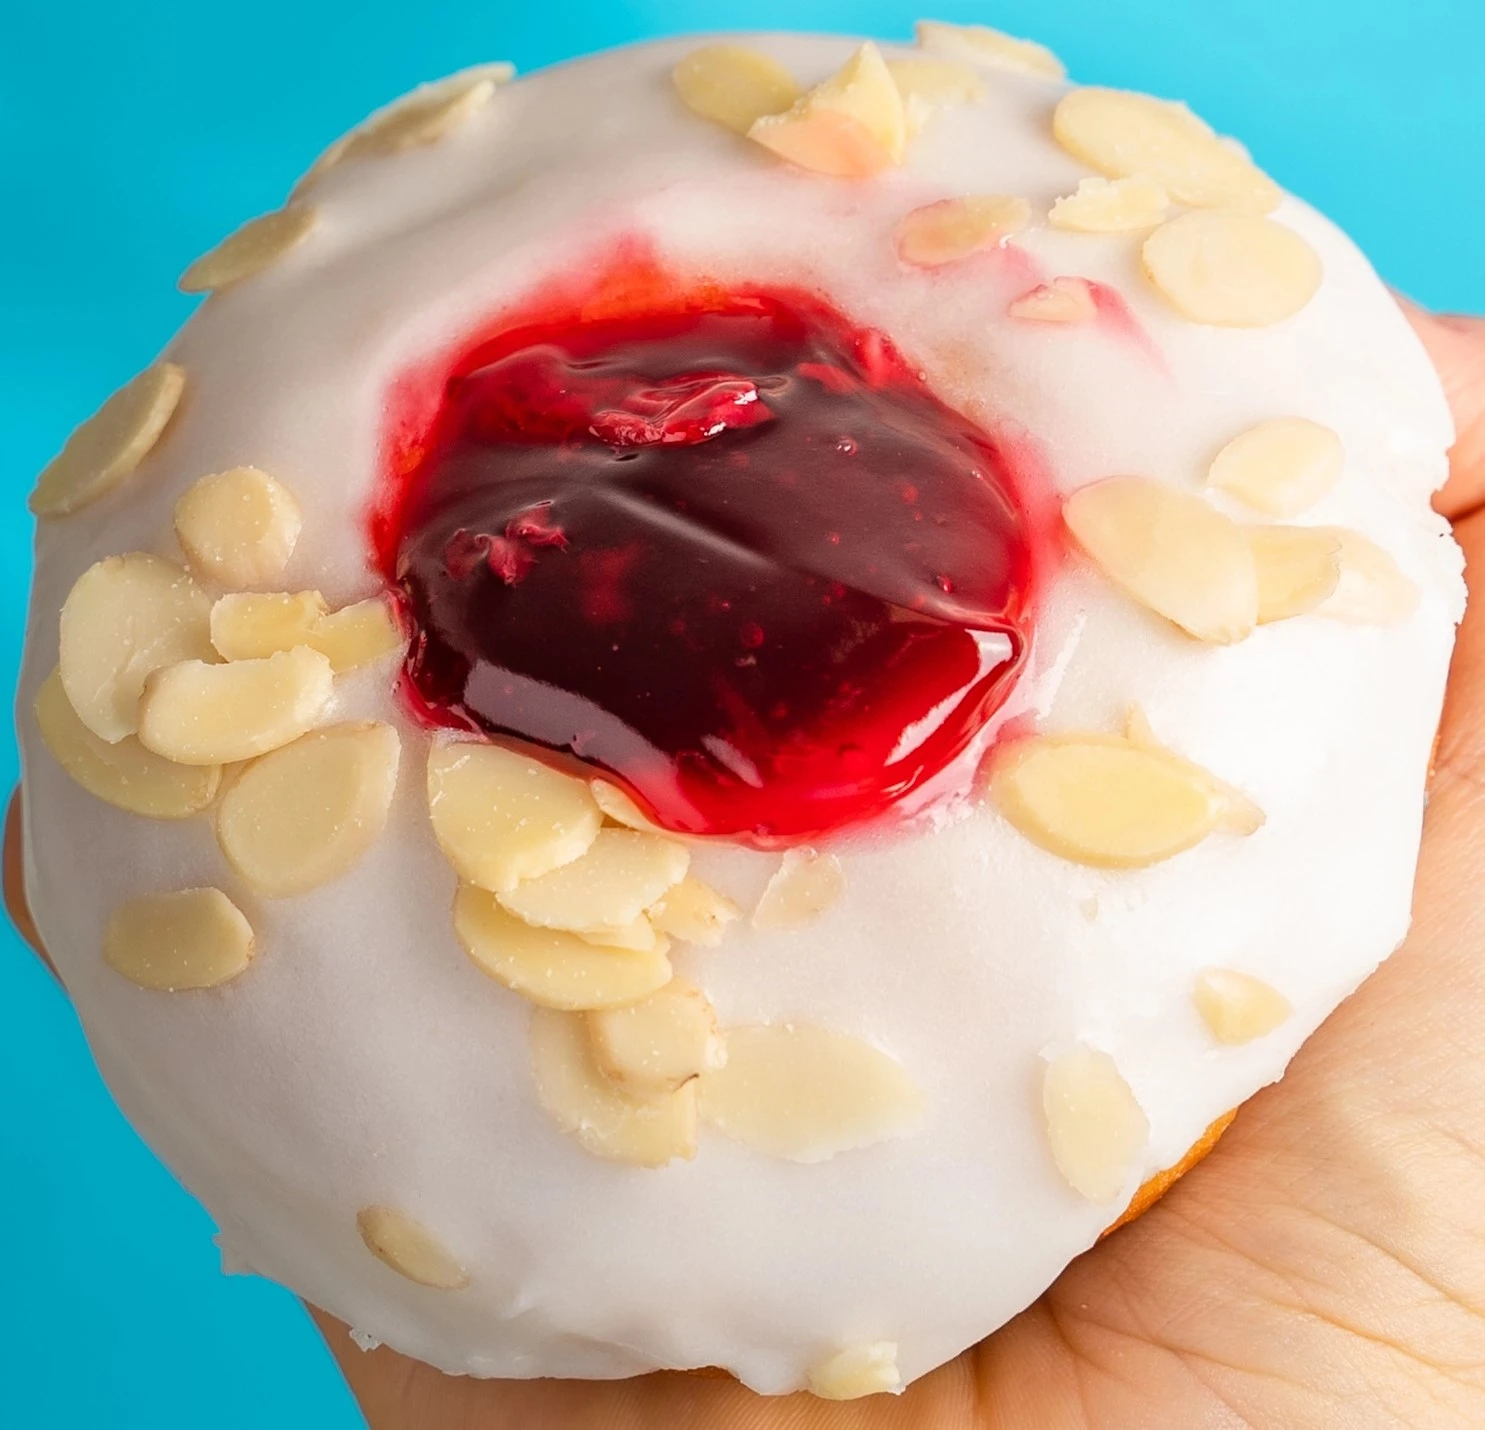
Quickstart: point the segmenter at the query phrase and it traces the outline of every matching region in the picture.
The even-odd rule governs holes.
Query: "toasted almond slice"
[[[1150,229],[1164,220],[1170,208],[1170,195],[1158,184],[1142,175],[1112,180],[1094,177],[1082,180],[1075,193],[1058,199],[1050,210],[1049,221],[1052,227],[1067,231],[1092,234],[1124,233]]]
[[[439,102],[452,98],[456,100],[486,81],[495,89],[514,78],[515,67],[503,61],[473,66],[444,79],[425,84],[374,115],[361,126],[331,143],[294,185],[290,200],[298,199],[308,192],[322,177],[347,157],[385,154],[421,142],[432,142],[441,136],[437,118]],[[396,129],[368,138],[396,116],[398,126],[408,125],[415,137],[393,148],[393,141],[407,137]],[[476,110],[489,100],[489,94],[464,100]],[[465,115],[457,109],[446,122],[453,128]],[[430,130],[430,138],[416,137],[421,125]],[[403,107],[412,107],[412,113],[403,115]]]
[[[643,812],[635,801],[619,787],[606,780],[596,779],[589,784],[595,801],[607,819],[623,826],[644,832],[663,833]]]
[[[919,268],[935,268],[960,259],[985,248],[1002,243],[1031,224],[1031,206],[1025,198],[1001,195],[987,195],[941,200],[913,210],[899,223],[893,240],[900,261]]]
[[[1196,324],[1255,329],[1273,326],[1299,313],[1318,292],[1323,278],[1322,264],[1314,250],[1296,231],[1257,215],[1227,209],[1187,213],[1161,226],[1145,242],[1142,253],[1145,271],[1152,284],[1174,308]]]
[[[1023,320],[1059,324],[1090,323],[1097,315],[1097,307],[1088,280],[1075,277],[1056,277],[1048,284],[1039,286],[1011,302],[1007,309],[1009,316]]]
[[[318,722],[333,696],[333,675],[327,659],[303,646],[259,660],[246,660],[214,665],[191,659],[158,671],[149,680],[139,709],[139,739],[147,748],[177,762],[190,765],[224,764],[257,757],[299,738]]]
[[[1266,823],[1266,816],[1258,805],[1240,789],[1219,779],[1205,768],[1174,753],[1158,739],[1142,707],[1137,704],[1130,706],[1126,720],[1125,737],[1136,748],[1154,753],[1185,770],[1189,777],[1204,783],[1214,790],[1225,806],[1217,826],[1219,831],[1240,836],[1247,836],[1257,832]]]
[[[443,852],[462,879],[495,892],[510,892],[523,880],[536,879],[584,855],[593,844],[603,820],[586,784],[517,752],[496,745],[470,741],[439,740],[430,751],[428,767],[428,799],[434,834]]]
[[[738,918],[741,912],[736,904],[694,876],[689,875],[669,890],[649,911],[650,920],[660,932],[685,942],[711,947],[721,944],[727,925]]]
[[[253,930],[244,916],[223,892],[214,888],[197,888],[178,892],[146,895],[120,906],[110,917],[104,935],[104,959],[109,966],[144,989],[169,992],[216,987],[246,970],[255,952]]]
[[[786,111],[801,98],[801,88],[783,64],[762,53],[738,45],[719,44],[700,47],[686,55],[672,70],[672,81],[682,101],[695,113],[744,135],[758,119]]]
[[[73,586],[60,616],[60,679],[76,712],[87,728],[108,743],[118,742],[138,729],[140,698],[149,675],[159,668],[189,659],[214,657],[209,634],[210,599],[181,567],[150,554],[134,553],[104,559],[88,569]]]
[[[256,658],[306,645],[327,657],[336,675],[398,652],[407,642],[389,602],[383,597],[370,598],[330,612],[319,591],[292,593],[235,592],[218,599],[211,613],[212,643],[225,658],[233,660]]]
[[[990,762],[989,792],[997,808],[1008,821],[1036,845],[1066,860],[1095,867],[1134,868],[1161,862],[1196,845],[1217,829],[1250,834],[1263,820],[1259,811],[1255,825],[1250,801],[1237,804],[1224,785],[1197,766],[1165,750],[1124,737],[1095,734],[1034,736],[1002,747]]]
[[[917,42],[923,49],[989,65],[994,68],[1052,79],[1062,79],[1066,73],[1064,64],[1050,49],[1036,42],[1017,38],[983,25],[957,25],[937,21],[919,21],[916,27]]]
[[[185,386],[185,370],[175,363],[163,362],[150,367],[112,395],[91,417],[74,430],[59,454],[43,470],[29,499],[29,508],[38,517],[53,518],[71,514],[107,494],[131,474],[160,439],[176,409]]]
[[[317,590],[295,593],[233,592],[218,599],[211,608],[210,627],[212,644],[220,655],[228,661],[259,659],[300,646],[311,646],[311,636],[317,624],[327,611],[326,602]]]
[[[1349,624],[1385,626],[1397,624],[1411,617],[1418,607],[1421,595],[1418,586],[1403,574],[1392,557],[1382,548],[1359,533],[1343,528],[1317,528],[1339,543],[1340,578],[1335,593],[1316,608],[1316,614]]]
[[[1053,1157],[1060,1172],[1077,1193],[1096,1203],[1112,1202],[1123,1191],[1149,1142],[1149,1122],[1114,1061],[1107,1053],[1081,1045],[1049,1061],[1044,1076],[1043,1105]]]
[[[667,958],[668,940],[657,940],[648,951],[596,946],[567,931],[535,928],[505,912],[490,892],[462,883],[454,904],[454,929],[460,943],[473,962],[490,977],[541,1006],[571,1011],[616,1007],[648,996],[671,980],[671,967]]]
[[[594,1057],[601,1072],[629,1096],[641,1100],[666,1095],[705,1072],[725,1065],[726,1049],[711,1004],[696,987],[674,977],[666,985],[644,999],[626,1006],[590,1012],[586,1016]]]
[[[685,846],[664,837],[625,829],[603,828],[582,856],[544,875],[529,879],[498,895],[501,903],[509,912],[535,926],[587,933],[617,930],[631,924],[685,876],[690,856]]]
[[[867,41],[837,74],[809,92],[786,112],[757,119],[747,136],[804,169],[836,176],[862,178],[902,163],[906,142],[906,119],[902,98],[877,46]]]
[[[1283,192],[1240,150],[1221,139],[1185,106],[1134,92],[1088,87],[1071,90],[1058,104],[1053,121],[1054,136],[1064,149],[1108,178],[1123,179],[1139,176],[1160,185],[1177,202],[1201,208],[1233,208],[1256,214],[1270,213],[1280,202]]]
[[[403,1212],[384,1204],[364,1207],[357,1215],[357,1229],[368,1250],[391,1269],[420,1285],[441,1290],[457,1290],[469,1285],[470,1278],[466,1270],[426,1228]]]
[[[394,155],[415,147],[436,143],[464,123],[487,105],[498,87],[514,77],[513,65],[501,63],[477,66],[445,79],[419,87],[401,100],[377,114],[350,137],[343,157]]]
[[[935,113],[945,108],[983,102],[987,93],[983,79],[972,66],[954,59],[915,57],[887,61],[887,67],[902,97],[907,137],[911,139],[920,133]]]
[[[660,1167],[676,1159],[691,1160],[696,1152],[697,1112],[696,1081],[688,1082],[674,1092],[639,1103],[625,1096],[598,1068],[592,1054],[586,1021],[581,1016],[538,1007],[532,1015],[531,1038],[534,1077],[540,1103],[564,1131],[572,1133],[587,1151],[600,1157],[647,1168]]]
[[[1250,975],[1224,968],[1208,968],[1199,977],[1192,995],[1197,1009],[1215,1039],[1224,1045],[1241,1045],[1262,1037],[1275,1030],[1292,1016],[1293,1008],[1289,1001],[1270,985]]]
[[[1312,613],[1336,592],[1341,574],[1341,542],[1326,528],[1275,526],[1256,526],[1243,529],[1253,553],[1258,580],[1259,604],[1258,618],[1260,625]]]
[[[176,535],[192,566],[203,575],[226,586],[236,588],[263,586],[276,580],[284,571],[303,526],[299,505],[289,490],[269,475],[253,467],[239,467],[200,478],[178,500],[173,513]]]
[[[803,1163],[821,1162],[841,1153],[905,1135],[921,1121],[924,1105],[922,1091],[897,1060],[860,1039],[806,1025],[782,1024],[729,1029],[726,1034],[726,1064],[701,1076],[701,1116],[726,1135],[763,1154]]]
[[[407,645],[407,638],[388,599],[377,595],[328,613],[318,620],[309,635],[309,644],[329,658],[335,673],[340,674],[399,652]]]
[[[288,197],[291,204],[303,198],[325,174],[335,167],[346,157],[354,138],[354,133],[341,135],[326,147],[294,184]]]
[[[188,267],[178,281],[178,288],[185,293],[213,292],[262,272],[300,244],[318,223],[318,210],[312,205],[292,202],[284,208],[255,218],[240,227]]]
[[[585,942],[598,947],[647,952],[659,947],[668,947],[668,941],[664,941],[647,915],[641,915],[631,922],[621,927],[603,929],[595,931],[570,931]]]
[[[319,729],[252,762],[225,793],[217,821],[218,838],[225,858],[258,894],[272,898],[291,897],[336,879],[353,867],[382,833],[395,788],[400,752],[399,736],[390,725],[362,721]]]
[[[773,932],[792,930],[814,921],[837,902],[845,888],[844,874],[837,857],[805,846],[785,851],[778,869],[770,879],[751,917],[752,926],[758,931]]]
[[[1257,580],[1251,551],[1241,529],[1199,497],[1152,479],[1116,476],[1079,489],[1064,501],[1063,517],[1072,535],[1116,586],[1198,639],[1224,645],[1249,636],[1257,620]]]
[[[899,1394],[904,1386],[897,1364],[898,1348],[896,1342],[878,1342],[851,1346],[810,1368],[808,1375],[809,1389],[818,1398],[841,1401],[852,1400],[879,1393]]]
[[[110,744],[92,733],[80,720],[63,690],[59,672],[54,671],[41,686],[33,708],[39,731],[49,751],[74,781],[94,796],[127,811],[150,818],[177,819],[189,817],[208,807],[215,798],[222,774],[219,766],[192,767],[175,764],[145,749],[134,736]]]
[[[1259,510],[1278,517],[1292,517],[1314,505],[1334,489],[1342,474],[1346,455],[1340,437],[1330,428],[1303,418],[1280,418],[1261,423],[1233,440],[1218,454],[1209,472],[1208,483]]]

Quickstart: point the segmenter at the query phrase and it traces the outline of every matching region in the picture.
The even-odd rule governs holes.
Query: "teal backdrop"
[[[35,473],[106,394],[148,362],[193,307],[172,285],[185,264],[245,217],[275,206],[318,150],[371,109],[418,82],[481,60],[511,59],[526,71],[588,50],[690,29],[717,28],[718,4],[568,0],[517,6],[494,0],[256,0],[252,5],[186,0],[0,0],[0,601],[0,676],[13,688],[27,591],[31,528],[22,502]],[[312,1326],[288,1293],[253,1278],[221,1276],[209,1221],[124,1124],[100,1082],[66,999],[6,927],[0,940],[0,1422],[16,1430],[146,1426],[153,1430],[341,1430],[361,1422]],[[1485,3],[1479,0],[924,0],[939,18],[992,23],[1052,44],[1077,78],[1183,97],[1217,126],[1241,136],[1273,175],[1348,227],[1391,283],[1434,306],[1485,309]],[[910,4],[757,0],[727,10],[745,26],[908,35],[918,12]],[[0,735],[0,788],[14,781],[14,742]]]

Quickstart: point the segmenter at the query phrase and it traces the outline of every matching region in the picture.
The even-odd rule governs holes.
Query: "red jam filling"
[[[878,816],[961,754],[1008,695],[1029,646],[1035,534],[1001,448],[934,397],[884,339],[801,294],[754,293],[711,299],[702,307],[523,327],[477,349],[446,382],[435,422],[403,464],[392,514],[378,519],[382,558],[402,592],[414,636],[405,670],[409,696],[430,722],[516,739],[605,772],[664,828],[767,845],[798,841]]]

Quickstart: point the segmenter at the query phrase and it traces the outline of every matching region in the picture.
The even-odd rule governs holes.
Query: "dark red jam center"
[[[996,443],[930,394],[885,341],[808,298],[755,294],[712,300],[705,309],[523,328],[481,348],[448,379],[435,423],[403,470],[385,552],[415,632],[406,669],[411,698],[429,720],[531,743],[605,771],[665,828],[768,844],[800,840],[877,816],[960,754],[1006,697],[1028,648],[1034,537]]]

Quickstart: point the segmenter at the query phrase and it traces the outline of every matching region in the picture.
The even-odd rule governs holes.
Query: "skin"
[[[385,1348],[363,1354],[339,1322],[313,1312],[373,1430],[644,1430],[671,1425],[700,1430],[1223,1430],[1353,1430],[1485,1426],[1485,908],[1476,891],[1485,886],[1485,600],[1466,617],[1454,663],[1428,808],[1412,933],[1403,948],[1304,1046],[1283,1083],[1248,1102],[1216,1151],[1151,1210],[1074,1263],[1036,1304],[985,1341],[898,1396],[833,1405],[802,1394],[766,1401],[719,1374],[658,1374],[619,1383],[453,1379]],[[1439,509],[1453,521],[1474,582],[1485,583],[1485,320],[1436,317],[1408,307],[1451,396],[1460,435]],[[20,852],[8,823],[6,900],[23,931],[29,923],[15,876]]]

